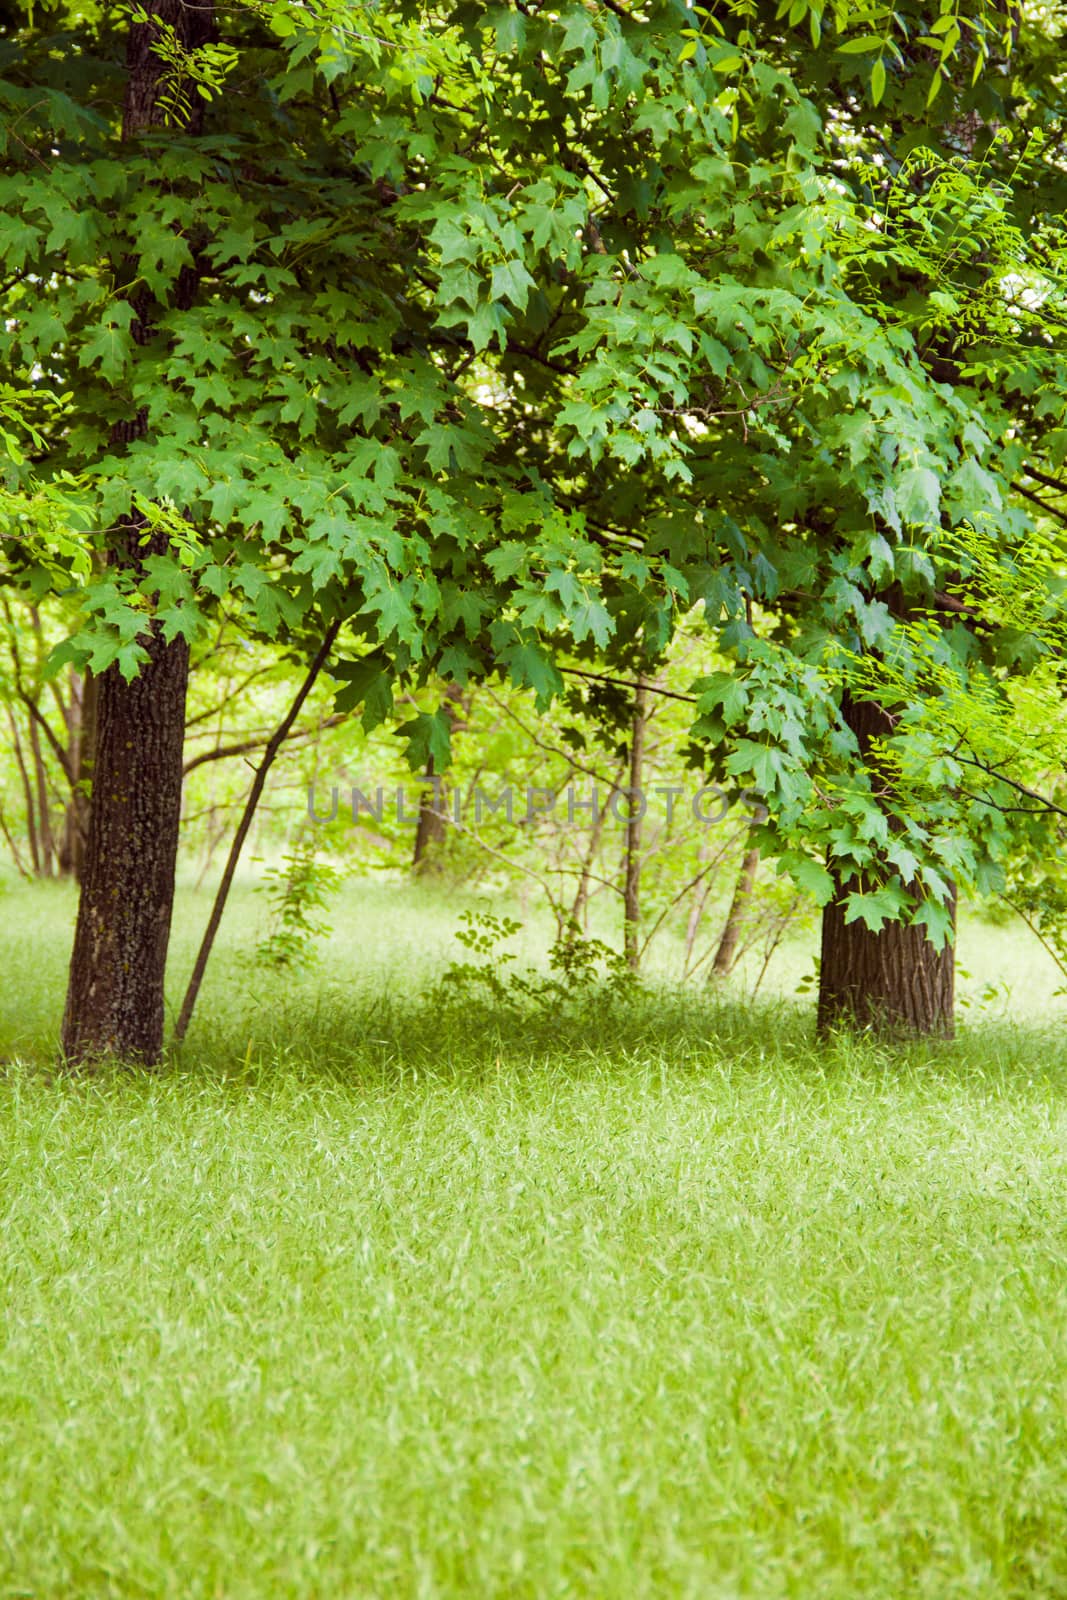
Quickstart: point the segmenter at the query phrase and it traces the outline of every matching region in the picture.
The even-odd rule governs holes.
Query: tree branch
[[[336,640],[342,623],[340,618],[329,626],[321,645],[292,703],[267,745],[239,822],[174,1030],[174,1041],[180,1044],[186,1034],[236,870],[243,845],[264,787],[269,770],[288,735]]]
[[[207,763],[250,753],[267,745],[274,735],[254,738],[202,752],[184,764],[183,777]],[[285,736],[287,742],[311,738],[317,731],[335,726],[347,720],[349,712],[338,712],[327,717],[314,729],[293,730]]]
[[[622,679],[611,675],[598,673],[572,667],[561,667],[561,672],[593,681],[605,682],[634,691],[638,686],[635,681]],[[697,697],[661,687],[653,683],[649,683],[648,687],[656,694],[686,703],[697,704]]]

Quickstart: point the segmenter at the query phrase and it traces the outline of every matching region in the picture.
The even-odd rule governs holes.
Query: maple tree
[[[1054,477],[1063,459],[1058,395],[1060,115],[1048,26],[984,3],[895,11],[852,5],[572,5],[254,4],[212,13],[171,0],[165,7],[25,10],[1,30],[5,310],[8,569],[31,594],[76,588],[84,620],[57,657],[98,674],[119,707],[120,743],[138,748],[162,701],[148,686],[156,658],[178,659],[220,608],[279,649],[310,659],[332,628],[338,701],[372,725],[393,717],[400,685],[506,676],[547,704],[562,688],[561,662],[594,662],[627,684],[653,672],[681,619],[699,605],[730,667],[695,685],[694,756],[708,772],[765,798],[761,845],[837,915],[843,941],[904,939],[907,960],[945,960],[957,880],[983,882],[1012,843],[1005,808],[973,806],[931,722],[930,657],[907,627],[931,620],[935,653],[961,693],[1026,669],[1043,646],[1007,618],[979,627],[958,530],[992,530],[998,563],[1027,542],[1036,510],[1013,486],[1028,464]],[[163,1035],[160,947],[136,995],[117,956],[91,978],[107,1018],[82,1024],[73,981],[67,1049],[157,1055]],[[450,718],[446,705],[400,724],[414,764],[448,765]],[[163,879],[177,846],[173,785],[182,696],[178,679],[166,730],[169,806],[157,829]],[[857,685],[888,713],[873,763],[849,711]],[[113,835],[99,893],[121,882],[122,842]],[[916,1027],[944,1025],[945,992],[914,1017]],[[96,793],[108,793],[109,767],[97,757]],[[164,928],[170,900],[151,891]]]

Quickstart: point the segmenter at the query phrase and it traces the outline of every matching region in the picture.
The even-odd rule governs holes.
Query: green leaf
[[[779,870],[787,870],[800,889],[812,896],[820,907],[825,906],[832,899],[835,888],[835,880],[826,867],[806,855],[792,852],[783,857]]]
[[[491,277],[491,294],[494,300],[509,300],[520,312],[526,308],[531,288],[535,287],[535,280],[520,260],[510,260],[500,265],[493,267]]]
[[[877,36],[864,36],[848,40],[836,47],[836,54],[854,54],[880,52],[884,49],[884,38]]]
[[[397,734],[407,740],[405,756],[412,771],[428,770],[431,762],[436,773],[443,774],[451,764],[451,723],[446,711],[440,707],[433,713],[421,712],[398,727]]]
[[[511,681],[518,686],[529,686],[534,690],[540,703],[544,706],[562,690],[563,682],[558,670],[539,646],[529,642],[517,644],[503,652],[503,658],[510,671]]]
[[[898,883],[891,883],[869,893],[851,892],[847,897],[844,919],[846,926],[860,920],[872,934],[880,932],[887,922],[898,921],[908,905],[908,897]]]
[[[939,526],[941,485],[938,476],[931,469],[917,467],[905,471],[900,477],[896,485],[896,502],[905,520],[915,526],[928,527]]]

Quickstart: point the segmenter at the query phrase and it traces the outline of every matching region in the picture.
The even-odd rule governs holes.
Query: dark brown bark
[[[42,876],[51,877],[58,852],[52,827],[48,777],[42,750],[37,721],[31,715],[28,725],[30,749],[32,755],[40,841]]]
[[[62,1054],[73,1063],[108,1055],[154,1063],[163,1049],[164,977],[172,911],[180,814],[188,645],[183,637],[167,643],[154,622],[140,639],[149,657],[129,684],[114,665],[100,677],[91,812],[62,1035]],[[212,35],[212,5],[186,6],[182,0],[154,0],[154,22],[130,24],[122,136],[128,142],[165,122],[160,91],[165,64],[153,49],[161,24],[172,27],[184,48],[196,48]],[[122,527],[112,559],[120,566],[137,566],[142,554],[143,522],[132,511]],[[152,343],[155,303],[142,287],[127,294],[136,315],[130,329],[138,347]],[[145,436],[148,420],[143,410],[112,429],[115,447]],[[174,296],[179,310],[192,304],[197,282],[195,272],[184,268]],[[204,108],[194,88],[185,133],[199,130]],[[154,532],[147,544],[151,553],[166,552],[166,536]],[[128,281],[129,263],[119,263],[115,275]]]
[[[839,1025],[870,1027],[881,1033],[952,1036],[954,1029],[954,952],[951,940],[938,953],[921,927],[887,924],[876,934],[860,922],[844,923],[845,890],[823,910],[817,1027],[822,1034]]]
[[[144,640],[150,658],[130,684],[112,667],[100,679],[95,771],[89,829],[62,1038],[63,1056],[75,1063],[108,1054],[152,1063],[162,1048],[164,1017],[164,976],[173,901],[188,659],[184,640],[167,645],[156,632]]]
[[[748,849],[745,853],[735,887],[734,893],[713,962],[710,975],[713,980],[727,976],[733,968],[745,913],[752,895],[761,853],[756,849]]]
[[[845,924],[846,901],[851,890],[864,888],[864,881],[839,882],[834,896],[823,912],[817,1026],[822,1035],[837,1026],[868,1027],[888,1035],[938,1035],[950,1038],[954,1031],[954,945],[951,937],[939,952],[927,937],[925,928],[889,922],[875,934],[861,920]],[[873,740],[892,731],[895,718],[878,704],[847,700],[842,708],[847,722],[857,736],[861,755],[874,772],[878,769],[869,751]],[[920,894],[920,885],[908,884],[909,893]]]
[[[127,76],[122,129],[123,141],[129,141],[148,129],[162,127],[169,121],[165,96],[160,94],[161,82],[169,68],[155,49],[161,37],[161,28],[173,28],[178,41],[185,50],[196,50],[214,35],[213,0],[153,0],[150,14],[154,21],[130,25],[126,57]],[[199,133],[202,123],[204,103],[195,88],[190,85],[188,111],[184,126],[186,132]],[[176,107],[170,106],[170,118],[174,119]]]

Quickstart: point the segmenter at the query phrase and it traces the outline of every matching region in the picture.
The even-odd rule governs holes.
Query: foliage
[[[435,986],[432,1004],[442,1009],[458,1006],[467,1011],[475,1002],[509,1011],[538,1012],[558,1017],[575,1008],[584,1015],[590,1006],[633,997],[637,992],[637,978],[618,951],[586,933],[574,922],[558,934],[549,952],[547,976],[534,970],[506,970],[515,959],[514,953],[500,948],[507,940],[520,932],[523,924],[482,909],[460,912],[455,938],[482,961],[451,962]]]
[[[1049,20],[979,0],[888,12],[861,5],[567,5],[561,8],[274,3],[228,10],[214,57],[176,66],[186,94],[206,99],[203,122],[120,143],[122,28],[92,11],[23,12],[3,29],[5,315],[0,340],[14,395],[59,394],[66,409],[31,462],[10,460],[6,491],[26,507],[76,481],[87,511],[65,581],[80,590],[83,620],[61,659],[136,672],[147,610],[168,634],[202,638],[220,609],[262,639],[300,654],[335,616],[346,618],[337,700],[374,728],[436,682],[509,681],[547,705],[563,689],[562,666],[595,663],[624,678],[657,669],[682,620],[698,608],[722,664],[697,682],[693,746],[704,772],[760,794],[769,813],[760,842],[803,887],[826,899],[832,876],[881,875],[873,895],[853,887],[849,913],[870,923],[915,914],[943,938],[948,879],[981,886],[995,878],[1011,829],[930,780],[889,798],[869,779],[839,780],[859,755],[839,708],[849,662],[891,656],[909,730],[924,706],[923,654],[896,648],[914,612],[937,614],[936,646],[965,699],[998,671],[1026,677],[1035,651],[1011,616],[986,631],[936,607],[939,593],[982,611],[982,579],[954,590],[959,535],[979,528],[1009,563],[1034,532],[1025,474],[1058,472],[1067,439],[1062,392],[1063,117]],[[169,535],[168,549],[123,572],[105,558],[131,505]],[[450,760],[449,718],[432,704],[400,724],[413,768]],[[6,540],[8,568],[34,594],[57,588],[54,543]],[[147,436],[120,450],[115,425],[137,412]]]
[[[314,959],[313,944],[330,932],[330,923],[318,913],[325,911],[343,878],[337,867],[318,858],[317,842],[312,831],[305,830],[279,864],[265,868],[261,888],[267,897],[271,914],[271,932],[257,945],[255,956],[257,964],[275,971],[284,971],[292,967],[307,965]]]

